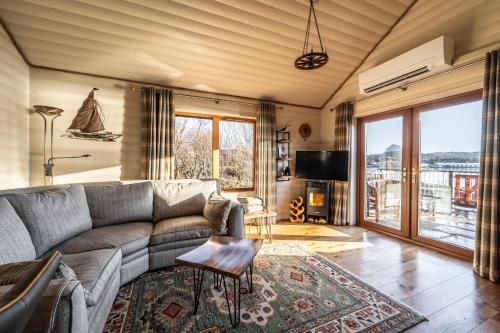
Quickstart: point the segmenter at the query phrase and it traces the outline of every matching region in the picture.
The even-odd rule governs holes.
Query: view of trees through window
[[[216,117],[199,117],[183,115],[176,115],[175,144],[175,175],[176,179],[187,178],[220,178],[222,189],[250,189],[254,187],[254,131],[255,123],[251,121],[235,119],[227,119]],[[214,155],[219,157],[219,168],[213,168]],[[214,136],[219,138],[218,142],[213,142]]]
[[[254,123],[238,121],[232,121],[220,120],[219,127],[220,173],[221,184],[222,188],[253,188],[254,164]]]
[[[175,131],[175,178],[179,179],[186,178],[210,178],[212,171],[212,134],[213,126],[212,119],[180,116],[176,116]]]

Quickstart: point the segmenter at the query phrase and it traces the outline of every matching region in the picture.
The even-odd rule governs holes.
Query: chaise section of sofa
[[[244,237],[243,208],[238,204],[233,202],[225,228],[218,230],[203,215],[203,208],[210,194],[219,191],[218,180],[175,180],[171,181],[137,181],[73,184],[0,191],[0,227],[7,232],[0,235],[0,264],[37,259],[58,250],[63,254],[62,261],[74,271],[77,279],[56,279],[52,281],[44,296],[48,300],[58,299],[52,321],[55,332],[101,332],[120,286],[131,281],[149,270],[173,265],[176,257],[201,245],[212,235],[222,234],[237,237]],[[50,309],[41,307],[30,323],[31,330],[42,320],[41,316],[50,313]],[[0,286],[0,294],[8,286]]]

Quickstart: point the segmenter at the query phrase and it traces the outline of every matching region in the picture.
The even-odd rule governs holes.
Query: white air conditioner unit
[[[384,91],[396,87],[405,85],[418,78],[419,79],[445,70],[451,67],[455,49],[455,44],[453,40],[444,36],[441,36],[390,60],[383,63],[364,72],[359,75],[359,85],[360,93],[367,94]]]

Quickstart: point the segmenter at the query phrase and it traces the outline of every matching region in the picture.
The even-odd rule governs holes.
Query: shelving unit
[[[287,176],[281,176],[282,171],[286,168],[290,169],[290,163],[293,159],[290,156],[291,151],[290,147],[291,141],[291,136],[290,131],[277,131],[276,134],[276,169],[277,181],[289,181],[292,177],[291,175]]]

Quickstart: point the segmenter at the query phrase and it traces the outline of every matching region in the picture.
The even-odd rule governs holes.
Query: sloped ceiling
[[[358,77],[359,73],[378,65],[411,49],[442,35],[449,37],[455,41],[455,53],[454,64],[459,57],[484,48],[494,49],[500,41],[500,0],[418,0],[411,10],[386,37],[369,56],[363,64],[335,95],[325,108],[329,109],[342,102],[362,99],[367,96],[359,94]],[[445,81],[441,79],[434,82],[441,87]],[[482,58],[486,51],[479,54]],[[391,95],[387,95],[390,100]]]
[[[22,1],[0,0],[0,17],[31,65],[107,76],[170,86],[320,107],[360,63],[412,4],[414,0],[322,0],[317,3],[317,15],[321,30],[331,61],[323,68],[313,71],[301,71],[294,68],[294,60],[301,53],[308,12],[308,0],[132,0],[128,1],[110,0],[87,0],[77,1],[55,0],[30,0]],[[313,42],[317,45],[317,39],[314,35]]]

